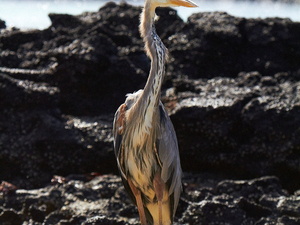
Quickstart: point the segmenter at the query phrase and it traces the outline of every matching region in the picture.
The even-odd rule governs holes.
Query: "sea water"
[[[51,23],[48,14],[51,13],[62,13],[66,14],[77,15],[87,11],[98,11],[100,7],[101,7],[109,1],[106,0],[0,0],[0,19],[6,21],[6,27],[15,27],[23,29],[46,29]],[[198,4],[199,8],[188,8],[180,7],[176,8],[180,17],[185,21],[192,13],[214,11],[223,11],[235,16],[250,18],[258,18],[275,17],[290,18],[291,20],[300,22],[300,4],[290,4],[277,2],[265,1],[260,2],[248,1],[220,0],[194,0],[194,2]],[[144,0],[127,0],[127,2],[133,5],[143,5]],[[121,0],[114,0],[118,4]]]

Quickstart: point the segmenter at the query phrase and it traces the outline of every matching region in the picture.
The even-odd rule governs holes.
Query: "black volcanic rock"
[[[240,71],[244,71],[248,72],[257,71],[265,75],[273,75],[278,72],[287,72],[298,73],[300,58],[298,38],[300,33],[299,23],[295,23],[288,19],[273,18],[263,19],[249,19],[234,17],[224,12],[208,12],[195,14],[189,17],[188,21],[183,28],[181,26],[177,31],[177,33],[170,37],[168,41],[170,53],[176,58],[177,62],[171,72],[182,75],[186,75],[192,78],[212,78],[216,76],[236,77]]]
[[[54,184],[43,188],[32,190],[26,190],[20,189],[8,195],[1,193],[0,221],[7,224],[20,224],[31,221],[37,224],[116,224],[124,225],[127,224],[139,224],[138,214],[137,210],[129,200],[121,181],[119,177],[111,175],[98,176],[89,181],[85,181],[65,178],[69,181]],[[258,179],[248,180],[228,180],[211,182],[212,176],[208,174],[185,174],[183,181],[186,186],[179,202],[178,210],[175,217],[175,225],[184,224],[189,224],[193,225],[202,224],[262,224],[267,221],[271,223],[281,222],[283,224],[299,224],[300,220],[299,196],[299,192],[289,195],[281,186],[277,177],[263,177]]]
[[[193,14],[185,24],[172,8],[157,9],[160,20],[156,22],[157,31],[170,52],[170,59],[167,65],[165,82],[162,89],[162,99],[171,116],[178,138],[182,168],[186,172],[184,180],[185,187],[176,216],[176,224],[263,224],[268,223],[299,224],[300,154],[300,71],[300,24],[289,20],[276,18],[260,19],[237,18],[221,12]],[[119,178],[110,175],[93,179],[90,173],[95,171],[101,174],[117,173],[112,140],[112,122],[114,113],[127,94],[144,87],[150,68],[138,30],[140,8],[125,4],[108,3],[97,12],[85,13],[77,16],[50,14],[52,25],[46,30],[21,31],[17,29],[2,29],[0,37],[0,178],[5,181],[0,184],[0,224],[12,221],[16,224],[30,223],[39,224],[138,224],[138,213],[125,194]]]
[[[0,19],[0,29],[6,28],[6,24],[5,21],[4,21]]]
[[[49,16],[49,17],[51,21],[51,27],[55,27],[56,28],[60,27],[69,28],[75,28],[83,25],[82,21],[77,17],[71,15],[65,14],[54,14],[50,13]]]
[[[234,175],[238,177],[254,177],[269,174],[275,174],[283,180],[287,188],[294,190],[298,188],[300,183],[292,177],[299,176],[300,154],[299,156],[300,142],[299,138],[300,116],[300,81],[294,82],[289,79],[285,80],[281,77],[279,83],[276,78],[263,76],[257,72],[251,73],[240,73],[238,78],[215,78],[207,80],[199,80],[179,79],[174,81],[175,93],[178,85],[179,89],[176,95],[176,104],[170,115],[178,136],[183,168],[191,171],[204,170],[219,171],[229,176]],[[187,84],[186,90],[182,87],[183,83]],[[174,99],[169,102],[174,106]],[[165,98],[172,99],[172,95]]]

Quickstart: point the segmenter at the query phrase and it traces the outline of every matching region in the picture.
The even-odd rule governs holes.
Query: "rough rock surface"
[[[287,73],[278,73],[273,76],[263,76],[257,72],[245,73],[241,72],[236,79],[221,77],[205,80],[192,80],[186,79],[186,82],[181,79],[176,80],[174,86],[184,90],[177,91],[174,108],[171,113],[171,117],[177,132],[184,166],[194,171],[203,170],[217,171],[231,175],[246,178],[270,174],[276,174],[283,182],[286,188],[294,190],[300,187],[300,181],[292,179],[299,176],[300,157],[299,153],[300,147],[300,115],[300,82],[291,80]]]
[[[0,19],[0,29],[6,28],[6,26],[5,21],[4,21]]]
[[[75,16],[56,14],[49,14],[52,24],[48,29],[24,31],[2,27],[0,34],[0,178],[3,182],[0,186],[0,224],[138,224],[136,209],[130,204],[118,177],[112,175],[98,176],[91,180],[90,176],[70,176],[70,174],[88,174],[95,171],[101,174],[117,173],[111,134],[113,115],[118,106],[125,100],[125,94],[143,88],[149,72],[149,60],[145,55],[138,31],[140,8],[124,4],[108,3],[98,11]],[[179,205],[176,224],[299,224],[300,152],[300,24],[281,18],[257,19],[237,18],[222,12],[193,14],[185,24],[172,8],[156,10],[161,19],[157,23],[157,31],[171,53],[162,93],[164,102],[170,113],[178,138],[183,170],[192,174],[186,173],[184,178],[185,188]],[[56,173],[67,178],[53,177]]]
[[[111,225],[116,224],[120,225],[139,224],[137,208],[132,205],[118,176],[110,175],[96,177],[90,181],[84,182],[80,176],[61,179],[56,184],[35,190],[27,190],[21,189],[0,195],[0,204],[0,220],[1,224],[47,224],[88,224]],[[175,225],[184,224],[232,224],[236,225],[245,224],[283,224],[296,225],[300,223],[300,192],[295,192],[292,196],[283,190],[277,177],[263,177],[251,180],[224,180],[219,182],[212,180],[208,174],[186,174],[184,180],[185,190],[181,197],[175,219]]]

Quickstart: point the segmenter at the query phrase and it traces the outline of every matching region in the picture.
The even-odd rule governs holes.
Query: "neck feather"
[[[143,11],[141,15],[140,32],[143,39],[145,43],[145,49],[148,56],[151,60],[151,67],[149,76],[146,84],[144,90],[143,96],[147,99],[147,97],[156,102],[157,105],[160,95],[160,91],[162,82],[164,77],[165,69],[164,65],[167,58],[167,50],[160,39],[155,30],[154,23],[155,14],[155,10],[156,6],[152,4],[149,0],[146,0],[145,5]]]
[[[167,56],[167,50],[160,39],[156,33],[154,25],[155,9],[156,7],[151,4],[150,0],[146,0],[145,6],[141,15],[141,21],[140,28],[141,36],[145,43],[145,49],[149,58],[151,59],[151,67],[149,76],[147,82],[141,95],[132,109],[134,113],[130,115],[134,117],[141,116],[144,123],[144,127],[143,125],[144,132],[149,133],[152,126],[157,115],[158,111],[158,105],[160,97],[162,81],[163,81],[165,70],[165,66],[164,66]]]

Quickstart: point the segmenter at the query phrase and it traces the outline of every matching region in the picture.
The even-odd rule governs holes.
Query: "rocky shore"
[[[76,16],[61,14],[49,14],[52,25],[46,30],[21,31],[16,28],[5,28],[5,22],[0,20],[0,180],[0,224],[139,224],[138,213],[127,197],[117,173],[112,141],[112,121],[115,110],[125,100],[125,94],[143,88],[148,75],[150,63],[143,50],[143,44],[138,31],[140,8],[125,4],[108,3],[97,12],[91,12]],[[234,17],[223,12],[201,13],[191,15],[185,24],[172,8],[156,10],[160,18],[156,25],[158,33],[169,50],[170,56],[162,92],[162,99],[169,112],[178,137],[182,167],[184,171],[184,188],[176,216],[176,224],[258,224],[300,224],[300,34],[300,24],[283,18],[249,19]]]

